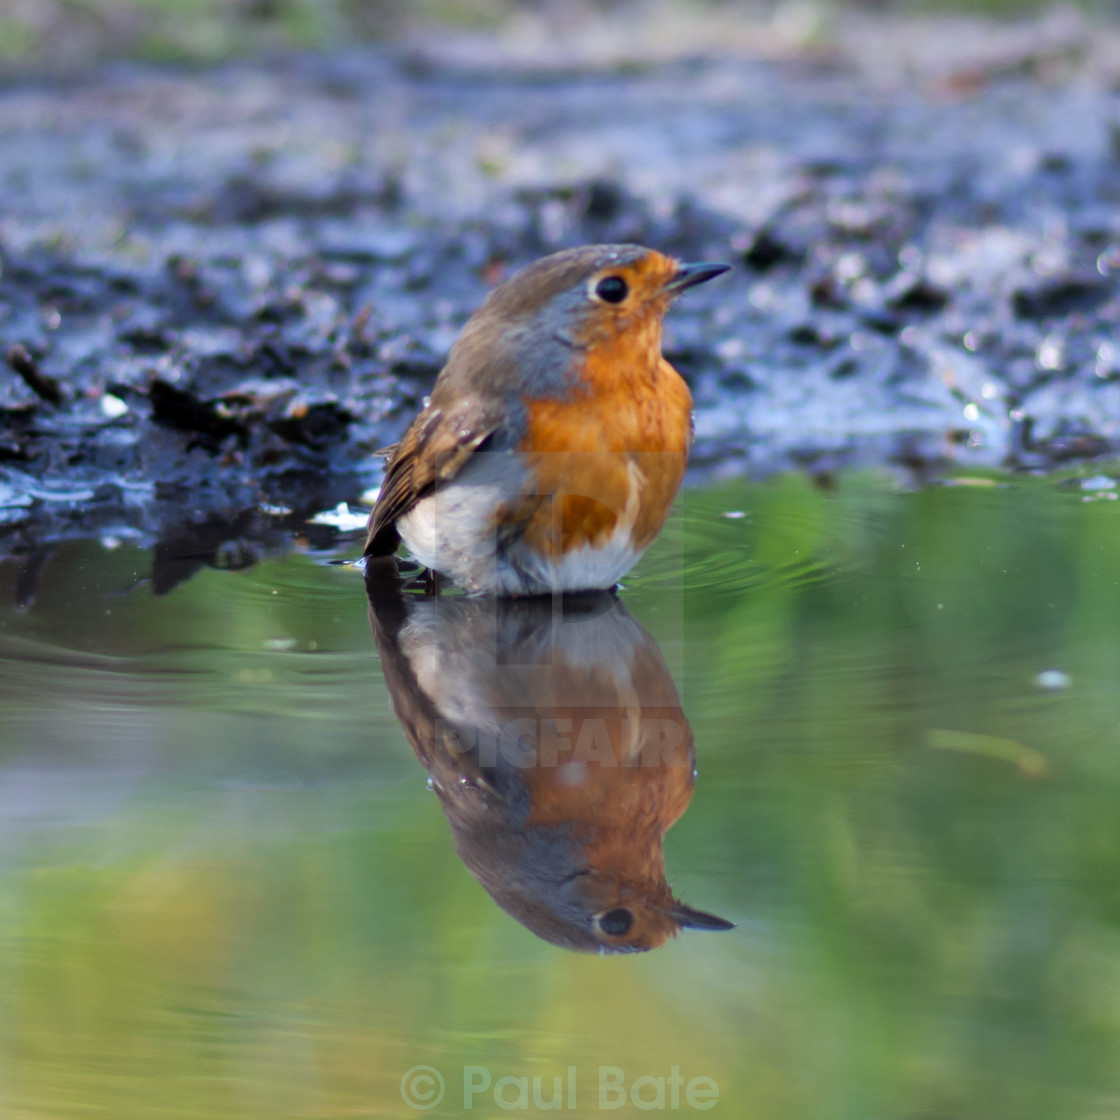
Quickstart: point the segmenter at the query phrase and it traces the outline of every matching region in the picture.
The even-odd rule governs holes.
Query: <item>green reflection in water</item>
[[[720,1085],[718,1114],[751,1117],[1106,1117],[1120,1101],[1120,689],[1120,504],[1048,480],[897,491],[883,479],[856,475],[825,492],[796,477],[684,495],[681,512],[623,592],[627,608],[659,641],[695,734],[700,776],[690,808],[664,841],[673,888],[740,923],[728,934],[689,934],[641,957],[599,958],[566,953],[540,941],[498,909],[454,857],[442,813],[389,708],[357,575],[298,554],[241,572],[203,571],[160,599],[131,584],[149,568],[145,554],[90,543],[59,548],[27,612],[0,611],[0,1114],[21,1117],[339,1117],[413,1114],[400,1098],[401,1074],[421,1063],[443,1072],[447,1095],[428,1115],[460,1115],[464,1064],[546,1082],[576,1067],[579,1115],[596,1114],[598,1066],[618,1066],[626,1077],[708,1075]],[[0,568],[0,602],[10,603],[19,572]],[[485,1092],[474,1111],[503,1114]]]

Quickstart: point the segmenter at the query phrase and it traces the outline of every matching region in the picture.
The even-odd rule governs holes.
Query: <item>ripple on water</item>
[[[899,495],[894,482],[879,475],[855,476],[834,490],[814,485],[811,480],[791,476],[759,485],[742,482],[713,494],[685,494],[682,499],[683,511],[672,520],[660,540],[624,584],[635,590],[654,592],[678,588],[684,592],[737,597],[746,592],[781,587],[801,587],[865,570],[883,537],[890,512]]]

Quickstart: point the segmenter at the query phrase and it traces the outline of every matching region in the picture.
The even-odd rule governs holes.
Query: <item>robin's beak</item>
[[[709,913],[697,910],[677,902],[673,907],[669,908],[666,913],[680,924],[682,928],[686,929],[710,931],[724,931],[734,928],[734,923]],[[721,271],[728,266],[720,266]]]
[[[708,281],[729,270],[731,266],[717,262],[700,262],[698,263],[687,263],[680,265],[675,275],[665,286],[665,292],[675,295],[688,288]]]

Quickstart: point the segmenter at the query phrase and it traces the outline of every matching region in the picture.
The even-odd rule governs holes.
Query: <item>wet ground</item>
[[[34,552],[62,539],[99,533],[147,544],[195,533],[222,542],[286,540],[309,516],[377,485],[372,450],[396,437],[432,381],[459,326],[493,283],[536,256],[582,241],[640,241],[686,257],[732,261],[735,275],[680,302],[669,321],[668,355],[689,376],[697,402],[694,478],[871,463],[937,470],[948,463],[1037,469],[1115,452],[1120,435],[1120,175],[1116,54],[1110,32],[1069,20],[1006,31],[972,24],[863,24],[796,50],[685,43],[640,57],[544,43],[527,50],[460,41],[234,63],[197,72],[123,63],[62,81],[19,78],[0,90],[0,340],[9,363],[0,382],[0,551]]]

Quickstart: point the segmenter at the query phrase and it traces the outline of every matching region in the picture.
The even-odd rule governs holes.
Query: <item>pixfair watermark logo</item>
[[[661,714],[654,714],[648,709],[636,717],[630,709],[606,716],[548,717],[537,711],[511,717],[486,729],[444,719],[434,721],[437,735],[451,753],[476,754],[479,765],[496,766],[501,761],[518,768],[553,768],[571,765],[647,768],[689,766],[691,761],[686,721],[680,709],[661,709]]]
[[[672,1066],[666,1075],[643,1074],[630,1079],[620,1066],[598,1065],[592,1084],[582,1082],[576,1066],[568,1066],[565,1073],[552,1076],[507,1074],[498,1077],[486,1066],[466,1065],[461,1068],[461,1100],[448,1099],[456,1106],[466,1111],[496,1107],[504,1111],[533,1112],[598,1108],[604,1111],[619,1109],[629,1104],[643,1111],[709,1110],[719,1103],[719,1087],[714,1079],[706,1075],[683,1077],[678,1066]],[[406,1104],[418,1111],[431,1110],[445,1098],[446,1086],[442,1074],[432,1066],[418,1065],[406,1071],[401,1080],[401,1095]]]

